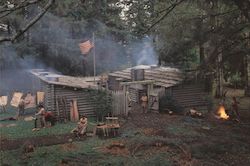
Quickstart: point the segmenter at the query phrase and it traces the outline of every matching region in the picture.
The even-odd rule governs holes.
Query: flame
[[[225,107],[221,105],[221,107],[220,105],[217,112],[219,116],[221,119],[225,119],[225,120],[229,118],[229,117],[226,112],[225,109]]]

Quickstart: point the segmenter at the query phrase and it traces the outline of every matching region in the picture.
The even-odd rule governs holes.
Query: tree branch
[[[47,12],[50,7],[51,7],[55,0],[49,0],[49,1],[44,8],[42,12],[32,19],[27,25],[17,32],[14,36],[10,37],[8,37],[0,38],[0,43],[2,42],[9,41],[13,42],[19,37],[23,34],[31,27],[39,20],[41,19],[43,15]]]
[[[168,14],[172,12],[175,8],[176,7],[182,3],[182,2],[186,0],[180,0],[180,1],[173,4],[167,8],[159,12],[163,12],[166,11],[166,13],[160,17],[160,19],[153,23],[143,34],[146,34],[148,32],[159,23],[166,17],[168,16]]]
[[[31,1],[27,1],[29,2],[24,1],[19,4],[16,5],[16,7],[10,8],[6,8],[2,10],[0,10],[0,13],[9,12],[10,11],[14,11],[22,8],[36,3],[40,1],[43,1],[41,0],[33,0]]]
[[[235,4],[241,11],[244,16],[246,17],[246,18],[250,23],[250,1],[248,0],[232,0]]]
[[[212,17],[216,17],[225,16],[225,15],[233,13],[239,11],[239,9],[235,9],[233,10],[228,11],[221,13],[217,13],[209,15],[200,15],[197,17],[190,18],[190,20],[198,19],[202,19],[203,20],[208,18],[212,16]]]
[[[198,68],[198,69],[202,69],[202,67],[209,63],[215,62],[214,61],[221,52],[225,49],[231,48],[233,46],[238,45],[235,43],[226,44],[227,41],[234,37],[234,35],[239,33],[242,32],[242,31],[245,27],[244,28],[240,28],[227,35],[224,35],[228,37],[226,38],[225,38],[217,44],[213,51],[209,56],[206,61],[205,61],[201,64],[200,65]],[[248,38],[242,38],[245,40]]]
[[[43,0],[34,0],[32,1],[25,2],[27,1],[25,1],[19,4],[15,7],[13,8],[9,8],[2,10],[0,10],[0,14],[4,13],[3,14],[3,15],[0,16],[0,19],[7,16],[8,15],[15,11],[26,7],[30,5],[35,4]]]

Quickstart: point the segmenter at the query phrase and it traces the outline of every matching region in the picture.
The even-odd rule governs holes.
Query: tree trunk
[[[222,97],[223,95],[223,81],[224,83],[223,78],[223,66],[221,62],[222,62],[222,54],[219,54],[217,64],[217,82],[216,93],[216,97]]]
[[[246,96],[250,96],[250,55],[247,55],[246,58],[246,87],[245,90],[246,88],[245,93]]]
[[[200,64],[203,64],[205,56],[204,50],[205,51],[203,44],[200,42],[199,44],[199,48],[200,60]]]

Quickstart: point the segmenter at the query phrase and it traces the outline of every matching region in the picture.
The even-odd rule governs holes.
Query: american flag
[[[80,49],[82,54],[84,54],[84,55],[89,53],[92,47],[94,47],[94,45],[90,42],[92,41],[88,40],[84,42],[79,44]]]

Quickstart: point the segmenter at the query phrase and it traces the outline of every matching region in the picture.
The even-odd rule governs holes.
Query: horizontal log
[[[182,74],[165,73],[161,73],[155,72],[151,71],[153,72],[145,72],[144,76],[147,77],[161,78],[170,79],[181,81],[184,79],[184,75]]]

